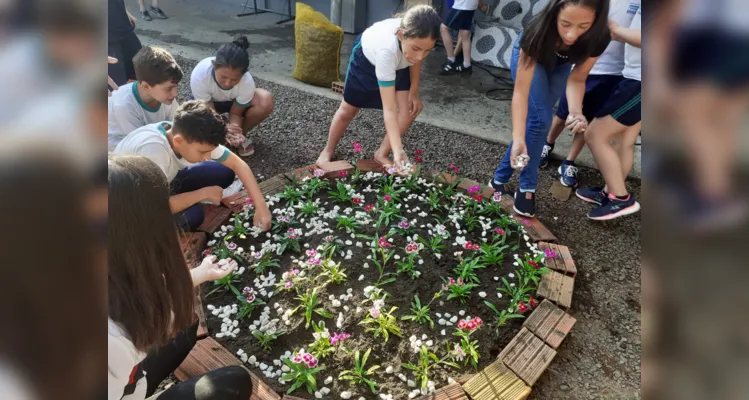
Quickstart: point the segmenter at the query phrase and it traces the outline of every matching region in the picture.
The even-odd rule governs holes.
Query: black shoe
[[[152,21],[152,18],[147,10],[143,10],[141,11],[141,15],[143,19],[143,20],[148,21]]]
[[[507,189],[506,185],[503,184],[501,185],[494,183],[494,179],[490,180],[489,185],[491,187],[497,192],[501,193],[501,195],[511,195],[514,193],[513,192]]]
[[[602,205],[592,210],[588,214],[588,218],[593,219],[591,220],[605,221],[636,213],[640,210],[640,205],[631,194],[630,194],[626,200],[622,200],[612,196],[609,196],[609,200]]]
[[[472,75],[472,66],[465,67],[462,63],[460,63],[454,67],[455,73],[460,74]]]
[[[438,73],[441,75],[451,75],[455,73],[456,62],[450,62],[449,60],[444,64],[443,65],[441,71]]]
[[[515,200],[513,210],[518,214],[527,217],[534,217],[535,213],[535,193],[529,192],[523,193],[519,191],[516,191],[514,196]]]
[[[168,18],[165,14],[160,8],[152,6],[150,10],[154,13],[155,17],[162,19],[166,19]]]
[[[545,168],[548,164],[548,158],[549,154],[553,151],[555,144],[555,143],[550,144],[547,142],[544,146],[542,151],[540,164],[540,168]]]
[[[591,188],[581,188],[576,190],[576,196],[584,201],[595,204],[601,206],[608,198],[608,194],[604,191],[604,187],[593,187]]]

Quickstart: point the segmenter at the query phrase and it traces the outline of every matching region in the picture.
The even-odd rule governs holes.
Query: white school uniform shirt
[[[120,325],[108,318],[108,400],[140,400],[145,399],[147,388],[147,381],[144,375],[135,384],[134,391],[126,396],[123,396],[125,387],[127,386],[134,368],[145,358],[147,354],[139,351],[135,347],[128,336]]]
[[[604,52],[598,59],[591,70],[589,75],[622,75],[622,71],[624,67],[624,57],[625,47],[623,42],[612,40]],[[622,27],[629,27],[635,15],[641,6],[641,0],[611,0],[610,4],[609,17]]]
[[[458,10],[466,10],[470,11],[475,10],[478,8],[479,0],[455,0],[454,4],[453,4],[452,8]]]
[[[171,182],[176,176],[179,171],[192,165],[194,165],[177,156],[171,146],[167,137],[167,130],[172,128],[168,122],[161,122],[159,123],[147,125],[136,130],[127,135],[117,146],[114,153],[118,155],[139,155],[144,156],[156,163],[165,174],[168,182]],[[210,154],[210,159],[214,161],[221,162],[226,161],[231,153],[227,148],[222,145],[218,145]]]
[[[126,135],[135,130],[146,125],[164,121],[172,121],[179,105],[176,100],[170,105],[160,103],[156,108],[152,108],[145,104],[138,93],[137,82],[133,82],[122,86],[113,92],[111,97],[108,98],[108,130],[109,148],[110,150],[118,144]]]
[[[397,36],[397,32],[401,24],[401,18],[391,18],[376,23],[364,31],[361,38],[361,45],[363,53],[370,63],[375,66],[375,71],[379,86],[386,87],[395,86],[396,75],[396,71],[410,67],[411,65],[404,56],[400,48],[400,42]]]
[[[242,107],[249,107],[251,102],[254,97],[256,86],[255,82],[249,71],[245,73],[237,84],[231,88],[226,89],[221,87],[216,80],[213,64],[215,57],[210,57],[203,60],[196,65],[191,74],[190,85],[193,97],[198,100],[218,102],[232,101]]]
[[[623,72],[623,76],[628,79],[632,79],[640,81],[642,77],[641,72],[641,49],[637,47],[627,44],[625,47],[625,66]],[[637,13],[632,21],[630,28],[636,30],[641,30],[641,9],[638,9]]]

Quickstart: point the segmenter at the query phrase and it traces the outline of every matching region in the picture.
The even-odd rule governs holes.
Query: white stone
[[[451,314],[447,313],[445,313],[444,316],[446,318],[450,318],[451,316]]]
[[[460,316],[464,316],[465,315],[465,311],[464,310],[460,310],[459,313]]]
[[[451,377],[448,377],[447,381],[448,383],[449,384],[453,384],[457,382]]]
[[[333,378],[334,377],[330,376],[328,377],[324,380],[324,384],[328,385],[332,383],[333,382]]]
[[[398,378],[402,381],[405,382],[407,381],[407,377],[404,374],[400,373],[402,374],[398,374]]]
[[[343,391],[345,392],[341,392],[340,397],[344,399],[350,399],[352,396],[352,392],[348,391]]]
[[[315,398],[320,399],[324,398],[323,397],[323,395],[320,391],[316,391],[314,394]]]
[[[350,307],[348,305],[344,305],[343,307],[344,311],[348,312],[349,310],[350,312]]]
[[[429,341],[426,341],[425,345],[428,347],[432,347],[433,345],[433,341],[431,340],[427,340]]]
[[[439,319],[438,322],[439,325],[445,325],[446,321],[443,319]]]
[[[365,277],[363,274],[359,276],[358,281],[362,281],[366,278]]]
[[[441,335],[445,336],[446,334],[446,330],[444,329],[441,330]]]
[[[248,361],[253,364],[257,362],[257,360],[256,356],[252,355],[253,356],[250,356]]]
[[[323,388],[319,390],[325,395],[329,394],[330,393],[330,389],[326,387],[323,387]]]
[[[425,334],[423,334],[421,338],[422,342],[423,341],[428,339],[428,336]]]
[[[264,363],[260,363],[260,364],[259,368],[264,371],[268,369],[268,365],[267,365]]]
[[[341,305],[341,301],[336,299],[332,301],[332,305],[330,305],[334,308],[340,307]]]
[[[291,370],[287,365],[283,365],[281,368],[282,371],[286,373],[290,372]]]
[[[386,373],[391,374],[392,374],[394,369],[393,368],[392,366],[388,366],[386,369]]]
[[[415,387],[415,382],[412,380],[408,380],[407,382],[407,386],[410,387]]]
[[[282,364],[283,363],[279,360],[273,360],[273,364],[280,367]]]
[[[436,313],[437,318],[442,318],[442,314],[440,313]]]

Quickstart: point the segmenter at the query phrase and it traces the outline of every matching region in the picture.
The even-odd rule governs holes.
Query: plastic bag
[[[330,87],[333,82],[340,81],[340,54],[344,33],[342,28],[333,24],[321,13],[316,11],[308,5],[297,2],[296,7],[295,34],[296,50],[296,64],[293,74],[295,79],[317,86]]]

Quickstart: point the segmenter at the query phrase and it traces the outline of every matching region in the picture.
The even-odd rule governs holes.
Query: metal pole
[[[341,26],[342,10],[342,0],[331,0],[331,6],[330,19],[333,24],[337,26]]]

